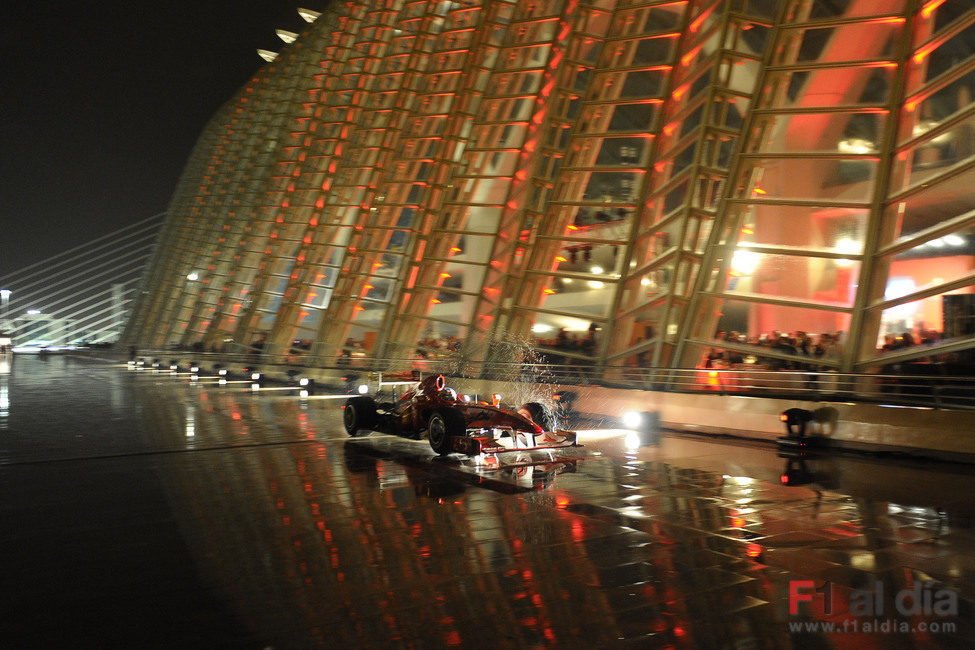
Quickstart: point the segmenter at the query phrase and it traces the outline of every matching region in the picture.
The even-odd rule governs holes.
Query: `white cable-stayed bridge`
[[[155,245],[166,213],[159,213],[0,277],[0,334],[11,338],[15,350],[54,349],[80,345],[110,344],[117,341],[124,327],[134,297]]]

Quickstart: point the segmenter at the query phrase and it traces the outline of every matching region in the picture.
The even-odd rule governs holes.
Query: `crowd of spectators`
[[[934,343],[942,338],[942,334],[934,330],[925,329],[921,329],[916,336],[911,331],[906,331],[899,335],[893,334],[886,334],[884,338],[884,343],[880,346],[879,350],[885,352],[908,348],[918,345],[929,345]]]
[[[355,361],[365,356],[365,346],[364,341],[352,338],[347,338],[344,345],[339,351],[336,362],[339,367],[348,367],[354,364]]]
[[[560,328],[557,332],[555,337],[551,339],[536,339],[535,345],[541,347],[559,350],[579,352],[585,354],[591,354],[596,347],[597,333],[600,328],[597,323],[593,322],[584,334],[575,334],[568,331],[564,328]]]
[[[433,358],[438,358],[442,356],[449,356],[460,352],[462,342],[459,337],[448,336],[440,338],[426,338],[418,341],[418,346],[416,350],[416,356],[422,359]]]
[[[718,331],[715,336],[716,343],[707,351],[698,367],[720,369],[750,368],[768,370],[818,370],[830,365],[841,357],[845,336],[845,332],[811,334],[800,330],[789,333],[775,331],[753,336],[735,331]],[[538,348],[590,355],[595,351],[599,326],[593,322],[585,332],[570,332],[561,327],[552,339],[535,339],[534,346]],[[943,334],[935,330],[921,328],[918,332],[904,331],[900,334],[887,333],[877,352],[889,352],[917,346],[931,345],[941,340]],[[415,352],[416,359],[429,360],[451,357],[460,352],[463,340],[455,335],[437,338],[430,337],[419,340]],[[339,366],[353,365],[355,360],[365,356],[364,341],[349,338],[339,351],[336,360]],[[173,345],[173,349],[195,351],[229,352],[234,346],[232,342],[205,350],[201,341],[190,345]],[[294,340],[288,350],[289,357],[297,357],[311,349],[311,340]],[[266,345],[268,335],[261,333],[246,349],[253,356],[261,355]],[[763,348],[778,353],[775,357],[762,355],[760,350],[743,351],[722,346],[724,342]],[[568,359],[550,352],[539,356],[547,363],[564,364]],[[929,360],[945,360],[940,357]],[[819,360],[828,362],[820,365]]]
[[[794,358],[763,357],[759,352],[749,354],[715,345],[707,351],[701,365],[706,368],[734,368],[746,363],[752,367],[773,370],[816,370],[823,366],[817,360],[835,361],[840,358],[845,338],[844,332],[813,334],[802,331],[796,331],[788,334],[778,331],[751,337],[735,331],[718,331],[715,340],[765,348]],[[934,330],[922,329],[916,334],[906,330],[899,335],[893,333],[885,335],[883,344],[878,347],[878,352],[888,352],[921,345],[930,345],[941,339],[942,334]]]
[[[788,355],[795,360],[776,357],[764,357],[760,354],[746,355],[739,351],[718,346],[712,347],[705,356],[702,365],[706,368],[735,368],[741,364],[745,364],[770,370],[808,370],[817,367],[816,360],[834,360],[840,358],[844,336],[842,332],[813,335],[803,331],[797,331],[787,334],[776,330],[772,332],[753,337],[749,337],[736,331],[720,331],[715,335],[716,340],[765,348],[778,353]]]

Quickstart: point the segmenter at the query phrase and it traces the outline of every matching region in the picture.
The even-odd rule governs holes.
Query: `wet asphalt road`
[[[975,639],[971,604],[975,595],[974,473],[969,467],[885,461],[863,457],[780,458],[774,449],[753,443],[665,434],[657,445],[627,451],[619,432],[580,430],[583,447],[495,468],[456,456],[438,459],[426,443],[377,434],[350,440],[341,428],[340,400],[275,391],[253,393],[243,385],[222,386],[69,357],[0,359],[0,503],[3,612],[0,631],[3,647],[228,647],[233,648],[436,647],[970,647]],[[822,591],[809,603],[796,599],[810,590],[801,579]],[[911,608],[913,592],[920,596],[919,612]],[[867,622],[881,629],[864,634]]]

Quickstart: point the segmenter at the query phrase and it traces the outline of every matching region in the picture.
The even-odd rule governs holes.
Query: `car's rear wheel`
[[[377,406],[375,401],[372,397],[366,396],[356,396],[347,400],[344,410],[343,417],[343,423],[347,432],[351,436],[356,436],[363,432],[367,432],[375,427],[377,420]]]
[[[523,405],[519,411],[527,413],[532,421],[546,431],[554,431],[557,427],[557,419],[553,411],[549,408],[538,402],[530,402]]]
[[[463,436],[466,432],[466,423],[463,415],[459,410],[448,408],[439,408],[431,415],[428,425],[428,435],[431,447],[438,454],[443,455],[450,452],[450,436]]]

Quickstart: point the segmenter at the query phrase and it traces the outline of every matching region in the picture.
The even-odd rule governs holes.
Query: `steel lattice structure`
[[[319,13],[302,10],[310,25],[300,34],[281,33],[287,44],[214,117],[201,137],[174,196],[159,248],[124,338],[130,344],[228,350],[259,346],[272,358],[300,354],[304,363],[327,365],[344,353],[386,358],[453,356],[472,362],[507,359],[526,345],[551,357],[603,366],[695,367],[709,350],[774,362],[790,355],[765,343],[780,332],[827,334],[821,366],[850,371],[974,348],[975,225],[975,9],[961,0],[640,1],[350,0]],[[885,338],[909,334],[928,345],[883,345]]]

